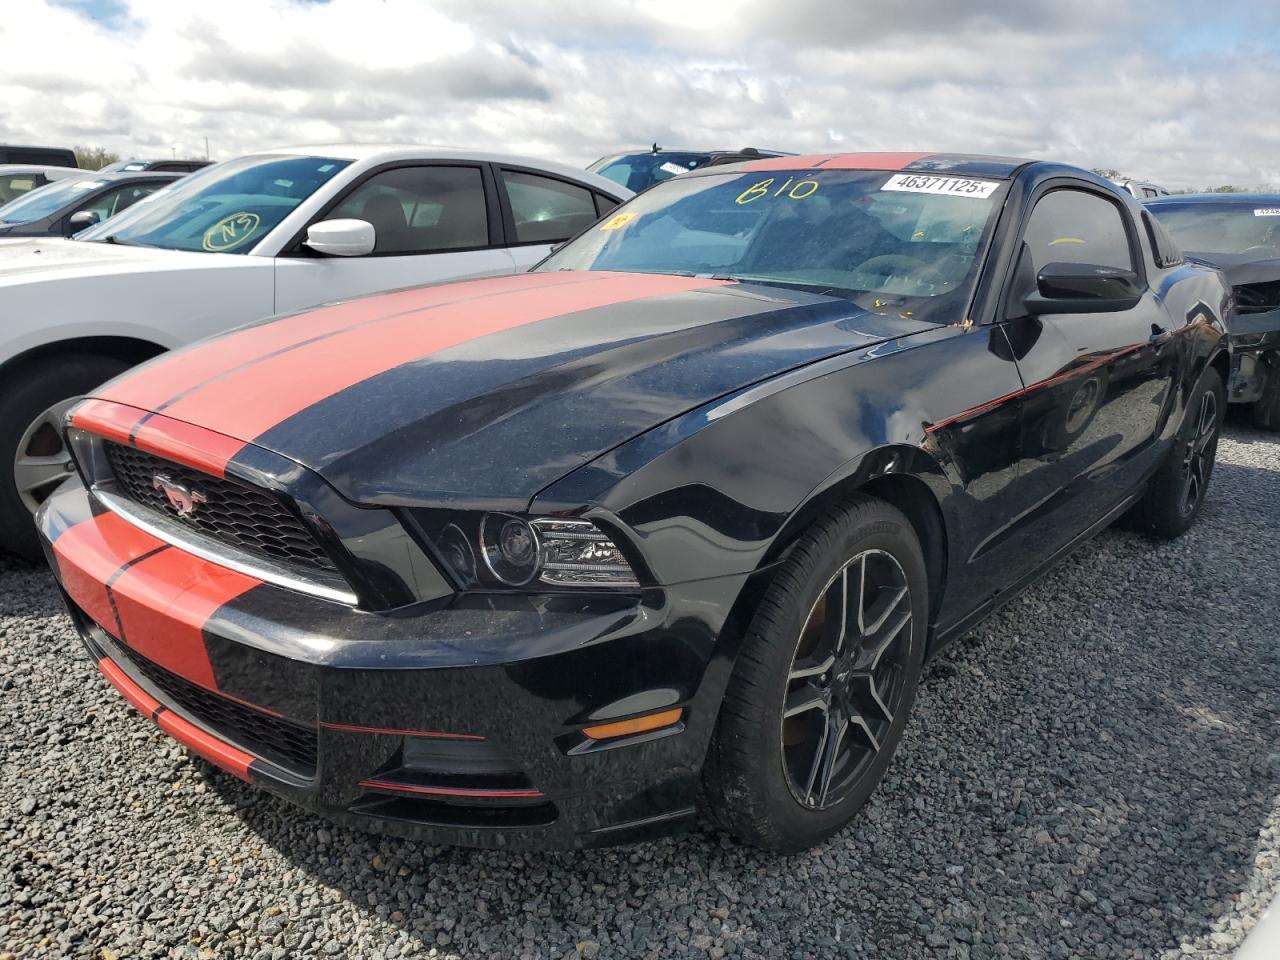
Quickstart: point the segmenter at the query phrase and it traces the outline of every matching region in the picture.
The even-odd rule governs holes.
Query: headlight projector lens
[[[533,580],[537,575],[541,566],[541,547],[537,535],[528,522],[513,515],[492,513],[484,515],[481,525],[481,546],[486,565],[492,574],[502,582],[511,586],[522,586]]]

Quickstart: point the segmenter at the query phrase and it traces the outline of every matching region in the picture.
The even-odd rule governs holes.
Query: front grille
[[[255,709],[211,692],[167,670],[131,650],[121,647],[131,663],[174,704],[186,712],[199,723],[252,753],[306,778],[314,776],[317,758],[318,738],[316,730]]]
[[[213,476],[112,441],[105,441],[106,455],[122,493],[146,508],[180,520],[211,537],[253,553],[314,568],[334,570],[334,565],[309,530],[272,493],[232,479]],[[204,498],[190,516],[181,517],[164,492],[154,484],[158,475],[200,493]]]

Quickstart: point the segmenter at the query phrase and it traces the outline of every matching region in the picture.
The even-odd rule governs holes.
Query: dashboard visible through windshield
[[[871,309],[887,309],[927,321],[933,315],[952,317],[955,298],[970,295],[1005,189],[1004,181],[888,172],[820,169],[684,176],[659,185],[635,198],[549,258],[539,270],[593,270],[704,275],[795,287],[852,298]]]

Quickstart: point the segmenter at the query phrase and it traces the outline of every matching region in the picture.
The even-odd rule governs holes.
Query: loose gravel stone
[[[1280,441],[1238,425],[1229,428],[1201,523],[1173,544],[1108,531],[929,665],[904,743],[883,785],[848,831],[817,850],[787,858],[766,857],[705,828],[683,837],[623,849],[543,855],[445,848],[353,832],[300,812],[187,756],[111,691],[84,656],[46,570],[0,559],[0,957],[157,958],[407,957],[412,958],[845,958],[995,960],[1229,958],[1280,886],[1280,654],[1276,623],[1280,554]]]

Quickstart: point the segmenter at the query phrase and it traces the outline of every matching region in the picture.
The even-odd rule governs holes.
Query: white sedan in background
[[[72,469],[59,432],[60,419],[74,398],[141,361],[176,346],[268,316],[373,292],[446,280],[521,273],[632,193],[618,183],[567,165],[513,156],[441,148],[331,145],[272,150],[209,166],[124,212],[69,239],[0,241],[0,441],[0,547],[32,557],[38,549],[30,514]]]

